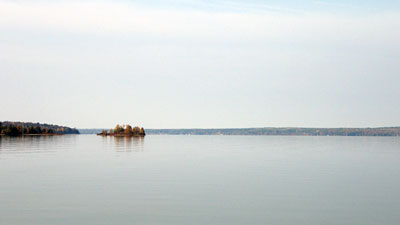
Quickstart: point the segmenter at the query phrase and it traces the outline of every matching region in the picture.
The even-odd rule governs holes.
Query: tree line
[[[0,122],[0,135],[12,136],[33,135],[51,135],[74,134],[79,134],[79,132],[76,128],[72,128],[64,126],[60,126],[51,124],[45,124],[26,122],[17,122],[3,121],[5,122]]]
[[[188,135],[277,135],[310,136],[400,136],[400,127],[391,127],[369,128],[294,128],[289,127],[285,128],[279,128],[267,127],[265,128],[249,128],[215,129],[148,129],[146,133],[151,134]]]

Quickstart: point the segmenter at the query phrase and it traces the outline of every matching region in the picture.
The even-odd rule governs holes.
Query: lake
[[[400,137],[315,137],[293,136],[177,136],[149,135],[143,138],[101,137],[94,135],[67,135],[40,137],[0,137],[0,224],[14,225],[129,224],[149,225],[182,224],[229,224],[314,225],[329,224],[374,225],[378,224],[395,225],[400,224]]]

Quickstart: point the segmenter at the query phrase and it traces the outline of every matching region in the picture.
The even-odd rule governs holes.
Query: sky
[[[0,109],[0,121],[27,121],[57,124],[80,128],[110,128],[118,124],[132,124],[150,128],[233,128],[256,127],[365,127],[400,126],[400,1],[320,0],[310,1],[288,0],[278,1],[200,0],[142,1],[118,0],[56,1],[0,0],[0,84],[2,93]]]

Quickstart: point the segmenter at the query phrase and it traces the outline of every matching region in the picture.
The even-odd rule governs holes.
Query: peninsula
[[[50,124],[46,124],[27,122],[17,122],[5,121],[0,123],[0,135],[5,136],[21,136],[25,135],[36,136],[42,136],[70,134],[79,134],[79,131],[75,128],[71,128],[69,127]]]
[[[104,136],[122,136],[137,137],[141,137],[145,136],[145,132],[143,127],[139,128],[141,127],[136,126],[132,128],[132,126],[128,124],[129,125],[122,125],[124,126],[116,125],[117,126],[113,129],[107,130],[103,130],[102,132],[97,134],[97,135]]]

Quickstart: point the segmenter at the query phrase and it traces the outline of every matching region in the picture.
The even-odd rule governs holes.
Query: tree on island
[[[124,130],[124,128],[118,124],[117,124],[115,128],[114,129],[114,133],[122,133]]]
[[[145,132],[143,127],[141,128],[137,126],[133,127],[130,125],[129,124],[121,126],[122,125],[117,124],[114,129],[110,129],[110,131],[104,130],[100,133],[96,134],[98,135],[105,136],[145,136]]]
[[[133,133],[132,127],[128,124],[129,125],[126,125],[124,132],[125,134],[129,134]]]
[[[145,134],[144,128],[142,128],[144,127],[140,128],[139,135],[140,135],[144,136]]]

